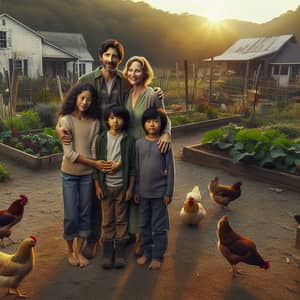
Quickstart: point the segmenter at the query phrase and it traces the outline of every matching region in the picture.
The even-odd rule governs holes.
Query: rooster
[[[200,202],[202,197],[201,198],[201,193],[199,187],[196,185],[191,192],[187,193],[186,197],[184,201],[183,206],[180,212],[180,219],[181,217],[183,223],[186,224],[196,225],[197,224],[201,221],[206,214],[206,210],[205,209]]]
[[[227,216],[222,216],[218,222],[217,229],[218,245],[218,249],[232,266],[232,270],[233,276],[240,274],[237,269],[236,266],[239,262],[243,262],[250,265],[255,265],[266,270],[270,267],[269,261],[265,261],[257,251],[255,243],[249,239],[233,231],[229,224]]]
[[[33,247],[35,246],[37,241],[35,237],[31,236],[31,237],[24,240],[20,244],[19,248],[15,254],[7,254],[0,251],[0,287],[4,287],[8,288],[8,294],[15,294],[19,297],[25,298],[26,294],[21,293],[21,292],[18,288],[20,283],[30,272],[33,269],[35,261],[35,255]]]
[[[214,178],[210,180],[208,187],[209,192],[210,196],[211,199],[222,206],[223,208],[227,207],[230,202],[240,197],[241,193],[241,187],[242,183],[243,182],[239,181],[231,185],[227,185],[219,184],[219,179],[216,175]]]
[[[24,195],[20,195],[20,198],[14,201],[8,208],[4,210],[0,210],[0,238],[2,245],[2,247],[5,247],[4,238],[8,238],[12,243],[16,243],[10,238],[11,232],[13,226],[20,222],[23,216],[24,211],[24,207],[28,202],[28,197]]]

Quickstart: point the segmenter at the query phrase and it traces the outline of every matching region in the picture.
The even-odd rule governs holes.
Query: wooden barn
[[[245,86],[248,81],[254,78],[259,70],[259,75],[261,79],[273,79],[277,81],[279,87],[287,87],[291,84],[296,83],[300,84],[300,47],[297,43],[295,36],[293,34],[284,35],[267,37],[247,38],[241,39],[236,42],[223,53],[213,58],[213,62],[214,66],[221,70],[222,75],[228,75],[232,74],[246,78],[245,79]],[[205,59],[208,63],[211,59]]]

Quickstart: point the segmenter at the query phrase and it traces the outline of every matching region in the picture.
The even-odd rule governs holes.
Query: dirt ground
[[[20,194],[27,194],[30,200],[21,223],[16,226],[12,236],[17,241],[34,234],[38,240],[36,248],[36,267],[25,279],[20,287],[30,295],[29,299],[40,300],[56,299],[60,300],[79,299],[94,300],[98,299],[177,300],[207,299],[246,300],[296,300],[300,299],[300,251],[295,248],[296,225],[292,216],[300,211],[300,194],[289,191],[277,193],[268,189],[274,186],[243,178],[242,197],[231,204],[231,210],[226,212],[210,200],[207,189],[208,180],[217,174],[223,183],[230,183],[238,179],[220,170],[197,166],[180,160],[180,150],[184,144],[195,144],[199,142],[201,133],[174,140],[174,147],[176,154],[176,182],[174,199],[169,208],[171,228],[169,234],[169,245],[161,271],[150,271],[145,267],[137,266],[133,256],[132,249],[128,249],[128,266],[123,270],[103,271],[100,265],[100,253],[87,268],[82,269],[68,265],[65,255],[65,244],[62,238],[62,227],[63,213],[60,172],[56,169],[33,171],[23,167],[14,162],[1,158],[7,165],[12,175],[12,180],[6,183],[0,183],[0,209],[7,207]],[[230,267],[217,249],[216,225],[218,220],[225,212],[228,216],[233,229],[254,240],[260,252],[265,259],[270,261],[271,267],[268,271],[240,263],[239,268],[245,275],[234,279],[229,272]],[[202,202],[208,213],[202,223],[196,227],[185,226],[180,222],[179,213],[185,195],[198,183],[202,193]],[[15,299],[15,296],[6,296],[6,289],[0,289],[0,299]],[[3,251],[13,253],[18,245],[11,245]]]

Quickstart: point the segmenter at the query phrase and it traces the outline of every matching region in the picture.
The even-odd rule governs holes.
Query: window
[[[5,31],[0,31],[0,48],[5,49],[7,48],[7,32]]]
[[[85,74],[86,72],[86,67],[85,63],[79,63],[79,76],[81,76]],[[76,63],[74,63],[74,70],[75,74],[78,74],[78,64]]]
[[[9,64],[10,74],[12,74],[14,68],[18,73],[20,75],[22,75],[26,77],[28,76],[28,60],[22,60],[18,59],[12,60],[14,59],[9,59]]]
[[[280,74],[283,75],[287,75],[288,73],[289,66],[287,65],[281,65],[281,70]]]
[[[86,67],[84,63],[80,63],[79,66],[79,76],[81,76],[85,74],[86,72]]]
[[[279,65],[275,65],[274,68],[273,74],[275,75],[279,75]]]
[[[6,23],[5,19],[2,19],[2,25],[5,26],[6,24]]]

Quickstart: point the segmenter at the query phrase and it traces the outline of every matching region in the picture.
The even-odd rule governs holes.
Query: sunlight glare
[[[213,23],[217,23],[221,21],[225,18],[223,14],[222,15],[222,11],[214,9],[212,9],[206,12],[206,16],[209,22]]]

